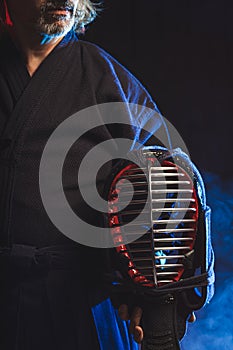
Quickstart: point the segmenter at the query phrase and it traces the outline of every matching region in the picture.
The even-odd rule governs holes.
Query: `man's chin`
[[[38,30],[41,35],[49,36],[54,37],[61,37],[67,34],[73,27],[73,25],[63,25],[65,24],[61,22],[63,21],[57,21],[52,24],[41,26]]]
[[[44,21],[38,24],[37,31],[42,35],[54,37],[60,37],[65,35],[73,28],[74,24],[74,20],[67,20],[61,16],[56,16],[58,17],[54,17],[52,22],[49,23]]]

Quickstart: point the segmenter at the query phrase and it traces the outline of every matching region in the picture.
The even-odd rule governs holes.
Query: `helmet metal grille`
[[[118,172],[113,181],[108,195],[109,209],[108,217],[111,233],[114,241],[117,245],[117,252],[125,257],[128,262],[128,274],[135,282],[148,287],[158,287],[180,280],[184,274],[185,268],[184,260],[193,252],[197,232],[198,214],[198,202],[196,192],[191,178],[183,168],[169,161],[165,160],[160,163],[154,158],[148,157],[148,166],[141,168],[132,162],[128,164]],[[132,237],[129,243],[124,244],[124,237]],[[133,237],[140,232],[141,236],[133,241]],[[142,219],[134,220],[143,211]]]

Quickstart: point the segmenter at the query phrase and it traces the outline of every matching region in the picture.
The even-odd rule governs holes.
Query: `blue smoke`
[[[232,275],[233,268],[233,181],[223,181],[215,175],[207,173],[203,175],[207,193],[207,202],[212,209],[212,239],[216,260],[215,270],[216,274],[216,291],[211,303],[197,313],[197,322],[193,324],[189,324],[187,335],[183,340],[181,346],[181,350],[233,350],[233,273]],[[116,312],[111,305],[110,301],[108,300],[93,308],[93,314],[96,322],[98,335],[100,340],[101,350],[138,350],[138,346],[133,342],[132,337],[128,336],[127,325],[120,320]]]
[[[216,274],[216,291],[211,303],[201,311],[197,312],[197,322],[193,324],[189,325],[187,335],[182,342],[182,350],[206,350],[210,348],[213,350],[233,350],[233,323],[232,319],[233,315],[233,232],[233,181],[223,181],[215,175],[211,174],[204,174],[204,179],[207,191],[207,200],[212,209],[212,239],[215,252],[216,260],[215,270]]]

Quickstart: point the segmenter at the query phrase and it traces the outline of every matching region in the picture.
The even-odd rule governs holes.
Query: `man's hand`
[[[133,333],[134,340],[139,344],[142,342],[143,338],[143,330],[140,326],[141,319],[142,315],[142,309],[139,307],[134,307],[134,308],[131,314],[129,314],[128,306],[125,304],[121,304],[118,310],[119,315],[121,319],[126,321],[130,320],[129,331],[132,335]]]
[[[140,324],[143,311],[140,307],[134,307],[134,308],[131,314],[129,314],[128,306],[126,304],[122,304],[118,309],[118,314],[121,319],[126,321],[130,320],[129,332],[134,335],[133,336],[135,341],[139,344],[142,342],[143,338],[143,330]],[[189,316],[188,321],[189,323],[193,323],[196,321],[196,317],[193,311]]]

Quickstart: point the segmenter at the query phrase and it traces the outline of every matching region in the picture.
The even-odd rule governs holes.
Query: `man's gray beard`
[[[55,23],[49,23],[49,25],[44,17],[41,17],[38,23],[37,28],[38,32],[43,35],[51,36],[52,37],[60,37],[66,35],[74,26],[75,21],[74,17],[73,17],[66,21],[65,20],[57,21],[53,22]]]

